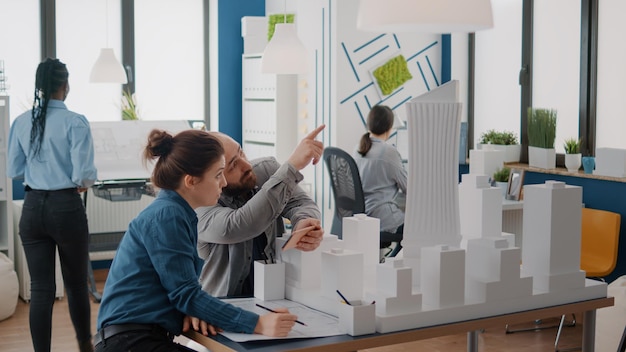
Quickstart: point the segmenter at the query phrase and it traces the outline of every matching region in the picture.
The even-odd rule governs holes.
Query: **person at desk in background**
[[[35,351],[51,351],[52,314],[55,297],[55,253],[58,249],[70,314],[77,338],[80,351],[92,351],[90,306],[87,280],[89,260],[88,247],[89,234],[86,214],[81,194],[97,180],[97,172],[94,162],[94,148],[89,123],[84,116],[68,110],[64,102],[69,92],[68,71],[65,64],[57,59],[49,58],[37,65],[33,109],[18,116],[11,126],[8,144],[7,177],[24,180],[25,194],[22,212],[18,227],[31,279],[31,295],[29,320],[32,343]]]
[[[254,275],[253,270],[254,260],[265,260],[272,261],[276,259],[275,238],[284,232],[283,217],[289,219],[293,225],[293,231],[310,226],[315,226],[299,240],[296,248],[305,251],[312,251],[318,247],[323,237],[323,231],[320,220],[321,216],[319,209],[313,200],[297,185],[303,178],[299,171],[311,163],[316,164],[321,158],[323,151],[323,144],[315,139],[325,126],[323,124],[307,135],[298,145],[289,158],[282,166],[274,158],[269,157],[248,161],[239,144],[233,139],[225,134],[214,132],[225,147],[226,168],[224,174],[228,183],[216,206],[198,209],[198,252],[205,261],[200,278],[203,289],[214,296],[249,296],[253,294]]]
[[[368,216],[380,219],[380,230],[395,233],[403,233],[404,221],[404,213],[396,201],[401,191],[406,195],[407,185],[407,173],[403,166],[400,154],[396,148],[386,142],[390,135],[394,124],[394,112],[386,105],[375,105],[370,111],[367,118],[367,124],[368,132],[361,137],[360,142],[354,155],[361,179],[365,202],[365,211]]]
[[[156,199],[131,221],[120,243],[108,274],[98,316],[98,332],[95,337],[96,351],[194,351],[172,341],[173,337],[190,328],[190,324],[205,335],[217,333],[215,327],[234,332],[258,333],[270,336],[286,336],[296,322],[296,316],[283,309],[262,316],[240,309],[211,296],[202,290],[198,278],[203,262],[197,254],[197,216],[194,209],[216,203],[226,182],[224,175],[224,150],[219,140],[207,132],[196,130],[183,131],[173,136],[163,130],[152,130],[148,138],[148,144],[144,151],[144,162],[158,158],[151,179],[154,185],[160,189]]]

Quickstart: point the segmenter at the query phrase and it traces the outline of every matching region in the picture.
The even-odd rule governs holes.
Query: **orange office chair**
[[[581,255],[580,261],[581,269],[586,272],[586,277],[602,280],[614,270],[617,262],[621,215],[613,212],[595,209],[582,208]],[[566,316],[562,316],[555,342],[555,351],[562,351],[579,350],[577,349],[558,350],[558,344],[565,317]]]

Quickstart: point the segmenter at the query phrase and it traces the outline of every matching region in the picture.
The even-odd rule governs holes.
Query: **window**
[[[208,97],[204,90],[204,71],[203,0],[135,0],[135,15],[134,19],[135,37],[135,90],[138,103],[139,113],[142,119],[153,120],[205,120],[204,102]]]
[[[10,105],[11,122],[21,113],[31,108],[33,103],[36,68],[40,61],[40,29],[39,0],[0,0],[0,9],[6,9],[0,13],[0,59],[3,63],[7,89],[5,93],[11,96]],[[17,17],[20,21],[14,21]]]
[[[626,2],[622,0],[602,0],[598,10],[598,49],[597,58],[598,62],[597,79],[597,114],[596,147],[626,148],[626,140],[623,136],[626,129],[626,120],[624,116],[626,112],[626,86],[625,82],[626,72],[626,47],[622,36],[626,31],[626,23],[623,18],[623,14],[626,13]]]
[[[492,3],[494,15],[494,29],[470,35],[470,52],[475,47],[475,55],[470,54],[470,71],[475,57],[475,82],[470,90],[470,99],[475,96],[475,108],[469,112],[471,125],[477,138],[485,128],[510,128],[501,126],[516,121],[521,125],[518,129],[523,147],[521,161],[527,162],[527,147],[526,124],[528,107],[555,108],[558,114],[555,148],[557,153],[563,153],[563,140],[572,137],[582,137],[584,153],[593,154],[596,140],[596,46],[598,15],[598,0],[505,0]],[[620,58],[607,58],[607,82],[617,75],[614,69],[626,57],[623,53]],[[517,114],[511,113],[510,119],[490,112],[498,105],[500,110],[515,106],[519,107]],[[621,13],[625,6],[619,0],[613,0],[613,10],[607,5],[611,14]],[[513,78],[512,73],[516,61],[522,64],[517,70],[520,76]],[[621,33],[613,24],[609,23],[600,28],[611,28],[612,33]],[[617,36],[613,42],[607,42],[605,47],[616,50]],[[519,95],[514,94],[513,82],[519,83]],[[511,66],[501,71],[499,66],[510,61]],[[516,26],[521,30],[521,42],[518,42]],[[609,125],[602,127],[608,131],[619,130]],[[557,164],[563,164],[562,154],[557,159]],[[503,88],[493,89],[494,82]],[[508,30],[508,35],[497,35]],[[617,16],[613,21],[620,22]],[[615,106],[606,109],[616,110]]]
[[[84,115],[91,121],[113,121],[121,119],[121,110],[122,85],[111,83],[89,83],[89,77],[93,66],[100,53],[101,48],[113,48],[118,60],[121,60],[121,14],[119,1],[98,0],[94,1],[74,0],[56,0],[56,48],[57,56],[62,62],[66,63],[69,73],[70,92],[66,100],[69,109]]]
[[[521,64],[522,30],[522,0],[510,0],[506,1],[492,1],[492,8],[494,19],[494,28],[475,33],[475,69],[474,142],[479,141],[481,134],[491,129],[514,132],[519,140],[520,135],[520,88],[518,80]]]
[[[204,36],[206,15],[209,0],[4,0],[0,0],[0,7],[10,11],[0,11],[0,60],[3,60],[10,87],[12,119],[32,106],[35,72],[38,64],[48,55],[56,57],[67,64],[70,75],[70,93],[66,101],[69,108],[84,115],[91,121],[113,121],[121,119],[122,90],[128,88],[135,90],[140,118],[148,120],[205,120],[208,102],[208,67],[205,55],[208,51],[207,41]],[[100,48],[112,47],[117,58],[129,68],[131,82],[127,85],[89,82],[90,71],[100,53]],[[42,17],[56,26],[41,30]],[[122,31],[123,25],[128,23],[135,29]],[[125,61],[126,57],[131,57],[130,64]]]
[[[533,18],[533,63],[532,106],[538,108],[547,108],[557,110],[557,130],[555,142],[556,153],[564,153],[563,143],[566,138],[577,138],[579,134],[579,112],[581,34],[581,9],[580,2],[569,0],[535,0]],[[558,26],[555,21],[558,17]]]

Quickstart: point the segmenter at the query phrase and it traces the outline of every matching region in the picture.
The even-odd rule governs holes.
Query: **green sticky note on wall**
[[[398,55],[377,68],[372,73],[380,90],[383,95],[388,95],[412,78],[412,76],[409,70],[405,59],[402,55]]]

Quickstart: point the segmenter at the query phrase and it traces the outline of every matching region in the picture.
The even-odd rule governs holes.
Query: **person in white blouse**
[[[367,118],[367,124],[368,132],[363,135],[353,155],[359,169],[365,201],[365,211],[368,216],[380,219],[380,230],[395,233],[403,233],[404,221],[405,214],[398,204],[398,196],[402,193],[406,194],[407,186],[407,173],[403,166],[400,154],[394,146],[385,142],[391,134],[394,122],[394,113],[390,107],[383,105],[377,105],[371,108]]]

